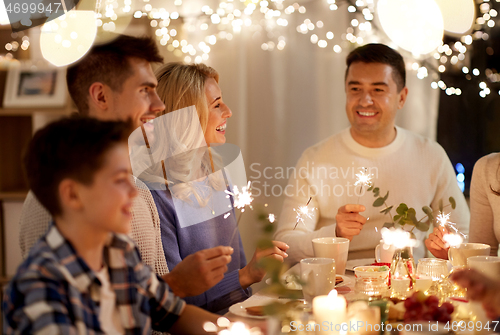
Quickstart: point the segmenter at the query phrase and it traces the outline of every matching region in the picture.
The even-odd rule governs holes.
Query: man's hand
[[[231,260],[231,255],[234,248],[226,246],[219,246],[214,248],[201,250],[188,256],[182,261],[169,273],[164,275],[163,278],[171,288],[174,294],[180,297],[193,296],[199,295],[212,287],[222,280],[227,269],[227,265]]]
[[[476,270],[472,269],[464,269],[452,273],[450,279],[457,283],[458,285],[467,289],[467,297],[470,299],[482,302],[484,308],[488,317],[492,319],[497,319],[500,315],[500,292],[498,289],[500,282],[487,277]]]
[[[348,238],[350,241],[355,236],[359,234],[367,220],[364,216],[363,216],[358,213],[365,211],[365,207],[363,205],[351,204],[347,204],[347,205],[340,207],[336,216],[336,236],[341,237]]]
[[[444,234],[448,233],[445,227],[435,227],[433,231],[425,241],[425,245],[430,252],[437,258],[448,259],[448,251],[449,247],[443,239]]]
[[[249,263],[243,268],[239,272],[239,278],[240,284],[244,290],[245,289],[254,283],[261,281],[265,275],[265,270],[258,266],[259,260],[266,257],[273,258],[282,262],[285,260],[283,259],[289,256],[286,251],[289,247],[286,243],[278,241],[272,241],[275,247],[262,250],[257,249]]]

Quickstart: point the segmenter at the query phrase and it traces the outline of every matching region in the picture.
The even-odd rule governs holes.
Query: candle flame
[[[332,299],[337,298],[338,294],[337,290],[335,289],[334,289],[330,291],[328,295],[328,298]]]
[[[276,220],[276,218],[274,214],[270,213],[268,216],[268,219],[270,223],[274,223]]]

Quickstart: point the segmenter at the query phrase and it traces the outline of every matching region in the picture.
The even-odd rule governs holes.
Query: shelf
[[[31,108],[33,107],[27,108],[0,108],[0,116],[30,116],[36,113],[58,114],[68,115],[71,113],[71,109],[70,104],[65,104],[67,105],[63,107],[49,108]]]
[[[24,201],[28,193],[28,191],[15,191],[11,192],[0,192],[0,201],[9,200],[20,201]]]

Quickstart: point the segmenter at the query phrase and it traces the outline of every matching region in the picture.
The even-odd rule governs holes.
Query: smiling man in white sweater
[[[417,210],[417,219],[425,215],[420,209],[427,205],[437,212],[440,199],[446,202],[451,195],[455,198],[457,205],[451,216],[452,220],[462,232],[467,233],[469,224],[469,210],[463,195],[458,187],[452,165],[443,148],[435,142],[395,126],[396,113],[404,106],[408,92],[405,82],[406,77],[404,60],[398,52],[382,44],[369,44],[352,51],[348,56],[345,82],[346,98],[346,111],[351,127],[307,149],[299,160],[296,167],[297,173],[291,176],[286,197],[275,238],[285,242],[290,246],[288,259],[295,263],[306,257],[314,256],[311,240],[318,237],[344,237],[350,239],[349,259],[374,258],[374,249],[381,239],[380,230],[385,222],[390,222],[390,218],[379,211],[385,207],[373,207],[374,197],[372,192],[367,192],[366,188],[354,187],[357,174],[363,166],[373,175],[373,182],[383,196],[390,190],[386,203],[393,206],[393,216],[398,205],[403,202]],[[296,213],[293,209],[306,204],[309,197],[313,197],[309,207],[318,208],[312,217],[303,217],[304,222],[296,225]],[[424,256],[426,247],[422,244],[413,250],[416,259]],[[417,239],[423,242],[427,234],[414,229]]]

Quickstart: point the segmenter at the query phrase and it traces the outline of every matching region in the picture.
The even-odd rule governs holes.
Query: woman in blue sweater
[[[167,108],[158,119],[168,117],[167,126],[161,126],[155,123],[154,142],[162,146],[164,160],[161,166],[164,178],[168,181],[168,187],[158,187],[152,193],[160,218],[163,248],[170,271],[186,257],[200,250],[214,247],[220,245],[231,246],[234,251],[223,280],[201,295],[185,298],[186,302],[220,314],[225,313],[230,305],[244,300],[250,296],[250,285],[262,280],[265,274],[256,264],[263,257],[270,257],[283,261],[288,247],[285,243],[274,241],[274,249],[256,250],[248,265],[245,257],[240,236],[237,230],[234,210],[231,206],[233,199],[227,197],[225,190],[231,190],[231,176],[223,174],[224,168],[216,162],[224,160],[214,151],[207,148],[225,143],[226,121],[233,113],[223,101],[221,91],[218,85],[219,75],[214,69],[203,64],[189,65],[178,63],[168,63],[155,72],[158,82],[157,92]],[[164,134],[170,139],[165,141]]]

